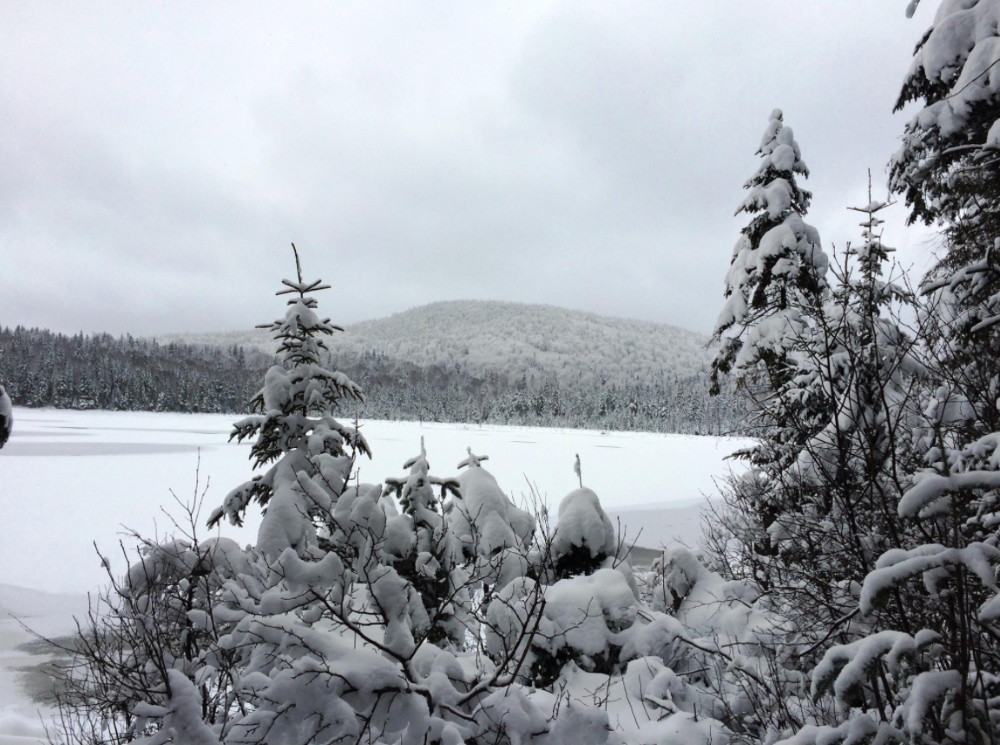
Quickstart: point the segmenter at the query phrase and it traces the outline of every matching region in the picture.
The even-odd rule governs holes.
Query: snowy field
[[[202,490],[207,485],[204,517],[233,488],[251,477],[249,446],[227,443],[233,416],[15,409],[14,435],[0,454],[0,745],[31,743],[42,733],[36,707],[18,687],[16,668],[36,665],[39,659],[18,648],[31,639],[10,615],[49,636],[72,631],[72,615],[86,608],[85,594],[101,588],[105,578],[93,544],[111,556],[115,572],[125,567],[118,544],[125,526],[149,535],[171,533],[170,519],[160,509],[179,515],[171,490],[184,502],[193,496],[197,476]],[[574,456],[580,454],[584,484],[596,491],[613,521],[619,519],[630,537],[643,530],[638,543],[651,547],[675,539],[692,545],[698,542],[701,501],[716,492],[714,480],[730,467],[725,457],[748,441],[731,438],[467,425],[370,421],[361,425],[375,457],[360,461],[361,481],[378,482],[391,475],[401,475],[403,462],[418,452],[423,435],[434,475],[453,475],[468,446],[477,454],[491,457],[486,466],[515,501],[527,494],[529,481],[555,511],[561,497],[575,487]],[[257,511],[251,507],[245,528],[223,527],[221,532],[245,544],[256,542]]]

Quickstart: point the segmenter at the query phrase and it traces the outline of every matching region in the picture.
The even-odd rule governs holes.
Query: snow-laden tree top
[[[970,181],[982,185],[995,177],[996,162],[994,157],[1000,145],[1000,3],[996,0],[944,0],[939,7],[932,26],[918,45],[896,105],[897,111],[910,102],[920,102],[922,106],[906,125],[902,146],[894,156],[891,166],[891,184],[894,190],[905,194],[911,209],[911,218],[932,222],[942,217],[953,217],[967,206],[968,191],[962,186]],[[955,163],[972,160],[963,173],[956,173]],[[913,0],[907,11],[911,16],[920,0]]]
[[[734,247],[724,295],[727,299],[718,318],[713,338],[721,343],[712,364],[714,385],[718,385],[718,376],[732,369],[744,369],[759,361],[762,351],[781,357],[782,342],[795,328],[794,309],[803,304],[805,298],[818,296],[826,288],[825,277],[829,262],[821,246],[818,231],[803,220],[812,195],[798,186],[796,175],[808,176],[809,172],[791,128],[785,125],[782,110],[776,109],[771,113],[758,150],[761,160],[756,172],[743,186],[749,192],[735,212],[752,215]]]
[[[923,96],[944,94],[940,100],[924,108],[911,122],[911,127],[924,130],[937,128],[943,136],[953,135],[968,126],[977,104],[994,101],[1000,91],[1000,36],[997,31],[1000,20],[1000,4],[992,0],[945,0],[938,9],[932,27],[916,51],[899,100],[900,105]],[[985,145],[1000,146],[1000,117],[991,122]],[[908,7],[908,15],[912,16],[919,0]]]

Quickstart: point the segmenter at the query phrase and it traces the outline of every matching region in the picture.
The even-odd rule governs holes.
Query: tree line
[[[737,431],[744,412],[737,396],[708,397],[708,376],[668,374],[624,383],[599,380],[559,381],[555,375],[524,375],[513,381],[499,372],[474,375],[460,365],[418,365],[375,352],[331,355],[324,349],[324,363],[343,370],[364,387],[366,398],[352,403],[351,416],[388,420],[461,422],[726,435]],[[274,357],[254,347],[167,343],[126,336],[115,338],[107,334],[70,336],[21,326],[0,328],[0,378],[16,406],[76,409],[214,413],[245,413]]]

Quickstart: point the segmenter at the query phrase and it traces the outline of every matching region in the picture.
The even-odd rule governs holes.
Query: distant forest
[[[740,433],[745,413],[741,400],[733,396],[709,397],[707,375],[680,377],[672,373],[626,382],[557,379],[556,375],[526,374],[514,380],[499,372],[470,373],[459,363],[444,365],[417,365],[371,351],[353,354],[336,354],[328,365],[349,375],[364,389],[366,401],[348,403],[340,416],[392,420],[487,423],[703,434]],[[115,338],[107,334],[66,336],[43,329],[0,328],[0,377],[15,405],[28,407],[242,414],[248,412],[248,403],[262,385],[264,371],[275,359],[258,348],[157,342],[126,336]]]

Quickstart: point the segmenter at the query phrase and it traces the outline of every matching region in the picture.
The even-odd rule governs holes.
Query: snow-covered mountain
[[[681,378],[700,375],[707,369],[706,337],[665,324],[623,319],[548,306],[492,301],[450,301],[434,303],[382,318],[353,324],[335,338],[331,348],[335,355],[356,356],[375,352],[420,366],[458,364],[468,374],[503,373],[510,381],[518,378],[555,375],[562,382],[588,382],[602,377],[612,382],[657,380],[661,375],[675,375]],[[251,346],[273,351],[274,346],[266,330],[207,334],[177,334],[158,338],[162,341]]]

